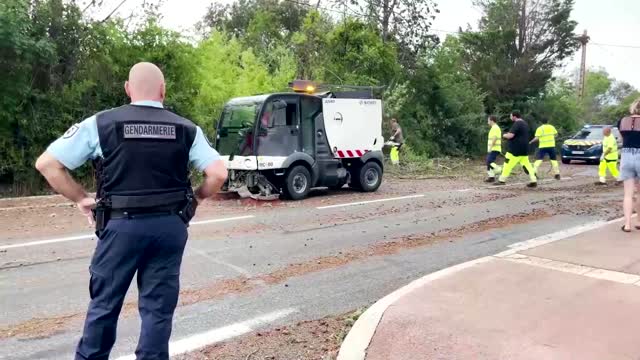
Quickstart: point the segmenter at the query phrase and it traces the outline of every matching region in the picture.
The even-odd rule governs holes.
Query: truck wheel
[[[285,189],[285,196],[292,200],[300,200],[306,197],[310,191],[311,185],[311,177],[309,172],[303,165],[299,165],[292,168],[288,173],[286,178]]]
[[[365,192],[373,192],[377,190],[381,185],[383,172],[381,167],[377,163],[370,161],[363,165],[359,172],[358,183],[359,181],[358,188]]]

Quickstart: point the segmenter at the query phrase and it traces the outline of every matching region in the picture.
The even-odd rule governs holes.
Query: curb
[[[623,219],[608,221],[598,221],[575,227],[510,245],[508,250],[492,255],[473,260],[440,270],[413,281],[407,285],[398,289],[379,300],[366,310],[357,320],[345,338],[340,348],[337,360],[365,360],[366,352],[381,320],[388,307],[404,296],[421,287],[435,280],[443,278],[465,269],[487,262],[496,260],[516,253],[525,250],[568,238],[618,222]]]

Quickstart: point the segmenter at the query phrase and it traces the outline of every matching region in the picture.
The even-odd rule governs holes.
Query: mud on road
[[[220,273],[221,265],[211,264],[197,253],[186,255],[179,313],[229,307],[244,298],[258,310],[270,299],[263,296],[274,291],[283,294],[283,302],[295,304],[299,296],[326,297],[326,303],[313,310],[300,310],[300,314],[279,325],[267,325],[248,334],[183,355],[182,359],[331,359],[350,323],[346,314],[373,303],[381,296],[409,281],[405,267],[410,266],[417,275],[484,253],[458,245],[480,236],[479,244],[507,243],[527,240],[537,233],[564,228],[566,224],[616,218],[621,215],[621,187],[594,187],[595,169],[582,166],[563,167],[570,181],[542,182],[538,189],[525,189],[523,184],[497,189],[480,182],[478,178],[412,180],[408,179],[388,179],[376,194],[362,194],[345,189],[338,191],[318,190],[308,200],[297,202],[276,201],[267,203],[231,198],[206,203],[198,209],[198,219],[252,215],[255,219],[226,225],[191,226],[192,241],[188,246],[213,259],[243,272]],[[16,358],[33,360],[53,345],[56,350],[51,359],[71,353],[84,315],[87,277],[80,269],[88,265],[93,244],[85,242],[59,244],[0,252],[0,264],[16,264],[24,255],[38,258],[27,266],[0,266],[0,293],[4,299],[3,312],[7,317],[0,322],[0,350],[0,359],[8,358],[5,352],[20,349]],[[75,208],[58,197],[0,200],[0,244],[18,244],[22,242],[92,232]],[[221,316],[210,321],[205,317],[192,325],[183,317],[176,318],[179,329],[173,338],[183,338],[192,335],[190,328],[200,326],[216,327],[222,320],[232,324],[242,318]],[[46,291],[62,279],[47,275],[47,268],[70,274],[64,281],[69,290],[39,307],[31,302],[46,296]],[[135,343],[137,303],[132,295],[124,306],[121,324]],[[460,260],[444,261],[434,268],[415,254],[429,258],[432,247]],[[356,302],[356,293],[347,296],[349,284],[357,284],[365,278],[373,293]],[[389,278],[372,279],[365,269],[373,263],[389,266]],[[335,279],[335,289],[316,290],[318,280],[333,273],[345,274]],[[125,344],[117,344],[115,352],[126,354],[132,350]],[[497,252],[501,245],[496,244],[480,251]],[[347,291],[341,301],[330,295]],[[21,287],[22,299],[12,299],[18,293],[14,287]],[[346,206],[321,210],[317,208],[342,204]],[[389,200],[377,203],[352,204],[372,200]],[[425,195],[419,198],[395,199],[414,195]],[[527,181],[522,176],[511,181]],[[295,291],[289,286],[298,283]]]

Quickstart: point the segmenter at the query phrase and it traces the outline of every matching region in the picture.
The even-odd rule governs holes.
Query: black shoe
[[[532,182],[526,185],[528,186],[526,187],[531,188],[536,188],[537,186],[537,182]]]
[[[559,181],[560,179],[561,181],[561,177],[558,173],[556,176],[555,174],[555,179]]]
[[[606,181],[605,183],[599,181],[594,183],[596,184],[594,185],[599,186],[605,186],[607,185]]]
[[[497,181],[499,182],[494,183],[494,186],[502,186],[506,185],[506,182],[501,181]]]
[[[496,177],[490,177],[486,179],[485,182],[486,183],[494,183],[496,179],[494,178]]]

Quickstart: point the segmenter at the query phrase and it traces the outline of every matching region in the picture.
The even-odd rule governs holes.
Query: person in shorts
[[[630,105],[630,116],[625,117],[618,122],[618,128],[622,136],[623,142],[621,153],[620,179],[624,184],[624,200],[623,204],[624,216],[624,224],[621,231],[628,232],[632,232],[631,221],[634,205],[634,194],[637,182],[640,178],[640,98]],[[635,229],[640,230],[640,225],[636,225]]]
[[[539,174],[539,168],[543,162],[546,156],[548,156],[551,163],[554,174],[555,180],[561,180],[559,164],[557,160],[556,145],[556,139],[558,132],[554,126],[550,124],[548,118],[542,118],[542,124],[536,131],[534,139],[529,143],[531,144],[538,142],[539,151],[538,149],[536,160],[534,164],[534,169],[537,177]]]

